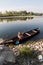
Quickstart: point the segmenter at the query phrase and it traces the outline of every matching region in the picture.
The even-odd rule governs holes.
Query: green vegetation
[[[22,47],[20,50],[20,55],[24,57],[28,57],[26,56],[32,57],[33,55],[33,50],[25,46],[26,47]]]
[[[30,16],[34,15],[39,16],[43,15],[43,13],[37,13],[24,11],[18,11],[20,12],[16,11],[7,11],[4,13],[0,12],[0,17],[12,16]]]

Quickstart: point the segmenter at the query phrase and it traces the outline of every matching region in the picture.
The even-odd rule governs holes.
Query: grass
[[[31,57],[33,56],[33,50],[25,46],[26,47],[22,47],[20,50],[20,55],[26,57],[28,56]]]

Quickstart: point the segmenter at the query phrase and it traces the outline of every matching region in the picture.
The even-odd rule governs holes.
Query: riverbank
[[[13,52],[13,51],[16,57],[17,65],[43,65],[43,62],[40,62],[40,60],[38,59],[38,55],[42,55],[43,56],[43,39],[37,40],[36,41],[28,41],[25,44],[19,44],[19,45],[9,45],[9,47],[12,49]],[[20,52],[22,52],[20,56]],[[31,55],[29,56],[30,53]],[[32,49],[30,50],[30,49]],[[32,51],[31,50],[32,50]],[[32,52],[32,53],[31,53]]]
[[[24,44],[14,45],[10,44],[12,45],[9,45],[9,47],[5,46],[2,45],[2,46],[0,44],[0,56],[1,54],[0,58],[1,58],[0,61],[1,64],[5,63],[3,64],[5,65],[43,65],[43,61],[40,62],[41,59],[38,59],[39,54],[40,55],[43,55],[43,39],[39,39],[41,40],[32,41],[28,41]],[[3,49],[1,48],[3,46]],[[39,50],[38,48],[39,46]],[[1,53],[1,52],[2,52],[3,53]],[[3,59],[3,58],[4,58],[5,59]],[[12,62],[11,63],[11,61],[12,61]],[[1,60],[1,59],[2,59],[2,60]],[[2,62],[3,62],[3,63],[2,63]]]
[[[28,17],[31,18],[35,17],[39,17],[41,16],[31,15],[30,16],[0,16],[0,19],[7,19],[11,18],[9,19],[14,18],[22,18],[23,17],[23,18],[27,17],[28,19]]]
[[[11,47],[12,49],[16,47],[17,48],[19,49],[25,46],[26,46],[34,50],[42,51],[43,49],[43,39],[38,39],[40,40],[30,41],[30,40],[24,43],[17,45],[12,45],[11,43]],[[10,48],[10,45],[9,46]]]

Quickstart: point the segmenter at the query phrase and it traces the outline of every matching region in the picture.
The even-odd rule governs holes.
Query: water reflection
[[[22,20],[33,19],[33,17],[15,17],[13,18],[0,18],[0,22],[3,22],[5,19],[7,22],[12,21]]]

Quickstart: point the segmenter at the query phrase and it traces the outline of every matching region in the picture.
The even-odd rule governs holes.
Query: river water
[[[15,19],[17,18],[11,19],[0,19],[0,38],[7,39],[9,39],[15,36],[16,36],[19,31],[21,32],[25,32],[31,30],[35,28],[40,28],[40,33],[32,38],[34,40],[43,38],[43,16],[36,16],[38,17],[28,18],[23,18],[25,19],[21,18],[23,19],[17,19],[19,18]]]

